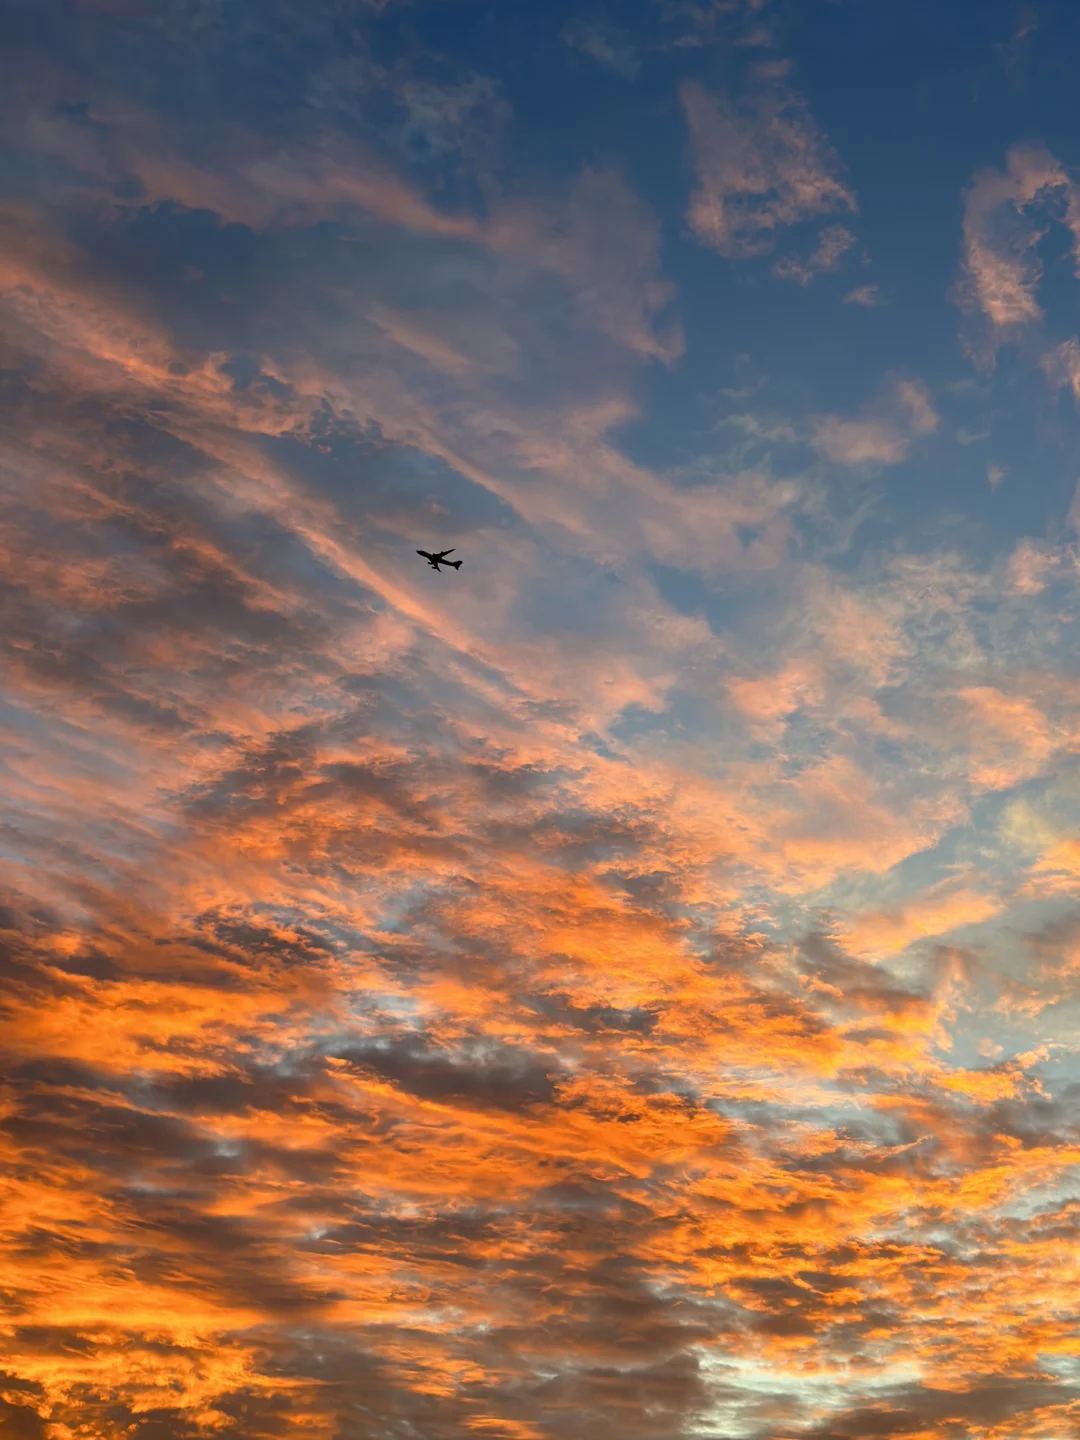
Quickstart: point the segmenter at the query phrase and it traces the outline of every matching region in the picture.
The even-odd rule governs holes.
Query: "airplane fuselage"
[[[462,561],[447,560],[447,556],[453,553],[453,546],[448,551],[432,553],[420,550],[416,552],[427,560],[428,565],[437,571],[443,566],[451,567],[457,569],[461,568]]]

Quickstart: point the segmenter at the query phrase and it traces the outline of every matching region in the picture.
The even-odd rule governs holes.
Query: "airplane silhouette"
[[[451,566],[459,570],[462,564],[462,560],[450,561],[445,557],[453,552],[454,547],[451,548],[441,552],[431,553],[419,549],[416,553],[426,558],[429,564],[433,569],[438,570],[441,564]]]

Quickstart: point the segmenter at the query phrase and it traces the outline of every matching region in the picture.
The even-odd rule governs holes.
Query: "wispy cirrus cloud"
[[[855,238],[844,226],[828,226],[821,232],[818,245],[803,262],[788,256],[778,260],[773,268],[773,272],[779,278],[792,280],[804,287],[819,275],[833,273],[839,268],[842,257],[855,245]]]
[[[840,163],[801,99],[781,84],[764,88],[742,104],[712,93],[694,81],[687,81],[679,93],[689,129],[697,179],[688,214],[689,225],[701,242],[732,258],[763,254],[773,249],[781,233],[795,224],[821,216],[856,209],[855,197],[841,176]]]
[[[563,28],[560,39],[568,46],[627,79],[634,79],[640,70],[641,60],[631,36],[607,20],[579,18],[568,22]]]
[[[907,459],[913,441],[936,432],[940,422],[928,390],[920,381],[900,380],[887,387],[876,401],[864,409],[862,416],[847,419],[833,415],[820,416],[814,423],[813,444],[827,460],[847,466],[898,464]]]
[[[1059,391],[1063,388],[1068,388],[1076,399],[1080,399],[1080,342],[1076,337],[1072,338],[1045,352],[1040,363],[1050,385]]]
[[[880,287],[874,284],[855,287],[844,296],[843,303],[856,305],[866,308],[876,308],[887,303],[881,291]]]
[[[1043,269],[1037,247],[1051,225],[1060,221],[1072,233],[1074,251],[1080,242],[1080,201],[1069,173],[1044,147],[1016,147],[1008,151],[1004,170],[985,169],[976,174],[965,195],[963,229],[964,269],[956,296],[966,315],[980,318],[987,328],[983,337],[973,332],[968,342],[973,354],[990,360],[999,344],[1012,342],[1044,315],[1037,296]]]

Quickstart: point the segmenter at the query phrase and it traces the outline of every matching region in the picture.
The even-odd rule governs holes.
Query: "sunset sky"
[[[0,1438],[27,1440],[1071,1440],[1080,1427],[1080,4],[1067,0],[5,0],[0,18]],[[415,552],[453,546],[462,569],[436,574]]]

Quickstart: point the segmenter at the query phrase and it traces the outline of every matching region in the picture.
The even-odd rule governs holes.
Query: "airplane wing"
[[[454,547],[452,547],[440,553],[441,556],[444,556],[454,552]]]

